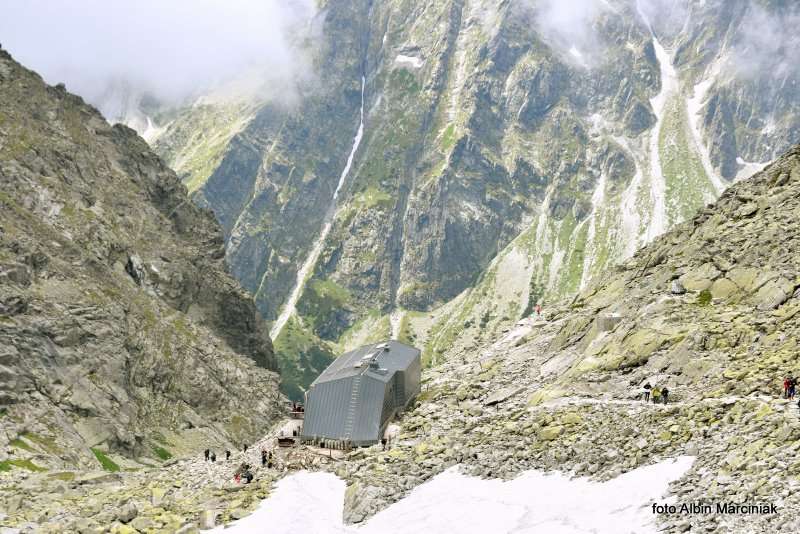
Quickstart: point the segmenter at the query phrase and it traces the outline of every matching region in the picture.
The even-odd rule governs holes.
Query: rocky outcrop
[[[213,442],[244,439],[261,434],[280,411],[276,365],[268,332],[251,299],[225,270],[223,235],[211,212],[191,204],[181,182],[131,129],[120,125],[110,127],[99,113],[61,86],[51,87],[0,50],[0,336],[0,477],[16,477],[25,470],[91,468],[113,470],[157,463]]]

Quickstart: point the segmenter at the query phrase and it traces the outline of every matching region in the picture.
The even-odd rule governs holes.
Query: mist
[[[548,45],[561,52],[574,63],[587,67],[594,63],[596,55],[603,50],[604,46],[595,24],[599,16],[608,9],[607,3],[602,0],[572,0],[568,2],[561,0],[545,0],[536,2],[528,1],[536,9],[534,22],[537,32]]]
[[[771,12],[755,2],[751,2],[745,14],[739,34],[735,40],[729,62],[731,68],[739,77],[747,79],[769,77],[776,79],[797,76],[800,72],[797,56],[800,45],[800,9],[797,5],[793,6],[789,5]]]
[[[68,89],[99,107],[107,116],[118,114],[119,98],[109,98],[124,89],[123,93],[144,94],[164,104],[173,105],[227,84],[245,74],[279,86],[284,96],[310,75],[309,62],[299,45],[315,13],[314,0],[187,0],[179,1],[137,0],[133,2],[117,2],[105,0],[84,0],[73,2],[55,2],[47,0],[6,0],[0,4],[0,42],[19,62],[41,74],[48,83],[65,83]]]

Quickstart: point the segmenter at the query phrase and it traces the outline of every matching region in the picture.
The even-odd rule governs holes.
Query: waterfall
[[[365,77],[362,76],[361,92],[360,123],[344,168],[341,174],[330,204],[324,218],[321,231],[309,253],[297,274],[296,282],[291,292],[271,330],[270,335],[273,340],[277,338],[289,318],[294,312],[307,280],[322,251],[326,239],[331,229],[337,209],[337,200],[340,192],[350,171],[356,152],[363,136],[364,126],[364,103]]]

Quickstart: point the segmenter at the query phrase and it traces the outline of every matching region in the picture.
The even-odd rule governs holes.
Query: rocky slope
[[[97,111],[60,86],[50,87],[0,49],[0,373],[0,486],[16,480],[26,471],[137,468],[192,451],[210,442],[238,441],[262,434],[280,411],[276,365],[268,332],[251,299],[225,270],[223,235],[211,212],[193,206],[179,180],[132,130],[120,125],[111,127]]]
[[[352,453],[347,464],[332,468],[351,481],[345,515],[357,522],[448,466],[461,463],[471,473],[488,477],[510,477],[531,466],[605,479],[656,460],[687,454],[697,458],[690,472],[671,487],[670,494],[682,502],[774,502],[779,514],[750,516],[715,514],[659,518],[666,531],[761,532],[797,527],[800,419],[797,403],[781,399],[783,377],[800,373],[796,356],[800,323],[800,148],[796,146],[756,177],[733,186],[715,203],[647,246],[619,268],[563,306],[552,309],[545,320],[525,319],[492,343],[453,356],[425,373],[421,403],[402,420],[402,432],[388,453],[373,449]],[[669,405],[642,404],[639,393],[644,382],[671,390]]]
[[[787,26],[796,12],[788,2],[675,2],[587,2],[588,13],[560,13],[557,2],[446,0],[419,4],[356,0],[323,4],[315,22],[312,52],[316,83],[304,87],[293,105],[271,98],[252,107],[208,104],[182,110],[154,146],[197,189],[194,200],[214,210],[225,229],[228,259],[235,275],[253,295],[266,318],[277,319],[295,289],[300,297],[287,310],[292,317],[277,344],[282,368],[296,383],[291,393],[296,397],[332,354],[362,340],[389,335],[393,310],[396,326],[428,345],[427,358],[439,358],[457,339],[483,343],[524,314],[536,300],[550,301],[585,288],[594,277],[716,197],[732,181],[753,172],[787,148],[800,132],[798,73],[790,54],[795,37]],[[349,173],[342,178],[358,127],[362,99],[365,127]],[[326,212],[336,210],[331,230],[324,232]]]

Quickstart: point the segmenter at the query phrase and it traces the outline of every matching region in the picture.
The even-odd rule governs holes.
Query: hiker
[[[382,449],[384,452],[386,449],[387,443],[387,439],[385,437],[381,439]]]
[[[226,461],[230,459],[230,451],[226,449],[225,451]]]
[[[210,451],[209,449],[205,449],[204,453],[205,461],[209,461]],[[787,387],[788,389],[788,386]]]
[[[668,402],[669,389],[665,386],[661,391],[662,401],[665,406]]]
[[[212,451],[210,455],[210,459],[212,463],[216,461],[216,454]]]
[[[254,475],[248,468],[244,473],[243,472],[241,477],[245,479],[245,483],[248,484],[253,480],[254,476]]]
[[[650,397],[651,388],[652,386],[648,383],[650,382],[646,382],[642,388],[642,394],[643,400],[644,402],[648,402]]]
[[[783,384],[783,396],[786,400],[787,399],[789,398],[789,394],[790,380],[788,376],[787,375],[784,379]]]
[[[248,448],[247,444],[245,444],[247,443],[243,444],[243,452],[246,453]]]
[[[261,454],[261,459],[262,467],[266,465],[267,463],[267,454],[266,450],[262,449]]]
[[[789,398],[792,399],[794,398],[797,383],[797,379],[795,377],[791,377],[789,380],[789,391],[788,389]]]
[[[652,400],[655,405],[661,401],[661,390],[658,386],[654,386],[652,389]]]

